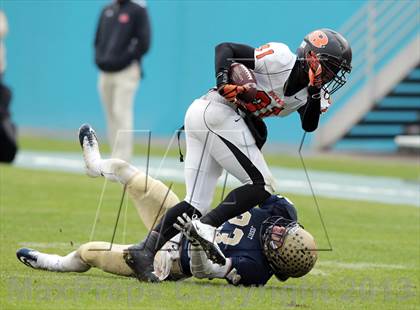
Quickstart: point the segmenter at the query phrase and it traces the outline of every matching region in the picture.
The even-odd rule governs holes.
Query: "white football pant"
[[[275,190],[274,181],[262,154],[255,144],[255,140],[242,117],[219,95],[215,91],[211,91],[206,95],[194,101],[189,108],[185,117],[186,149],[187,147],[185,164],[186,194],[185,200],[197,209],[204,215],[209,211],[217,181],[224,169],[239,180],[243,184],[252,184],[254,180],[250,170],[257,168],[262,175],[266,184],[265,189],[272,194]],[[238,152],[243,153],[251,161],[245,161],[238,158]],[[219,136],[229,141],[233,146],[228,146]]]

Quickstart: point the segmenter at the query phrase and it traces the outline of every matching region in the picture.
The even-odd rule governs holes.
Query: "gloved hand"
[[[227,100],[235,103],[237,100],[236,96],[241,93],[247,90],[247,88],[243,86],[239,86],[234,84],[229,83],[229,79],[228,70],[227,69],[220,71],[216,76],[217,90],[221,96],[222,96]]]
[[[218,91],[221,96],[222,96],[227,100],[231,102],[236,102],[237,100],[237,95],[246,91],[247,90],[246,86],[240,86],[232,84],[224,84],[219,87],[218,86]]]
[[[182,215],[177,217],[177,222],[172,225],[178,230],[183,233],[186,238],[190,240],[191,244],[188,250],[190,259],[190,270],[193,276],[197,278],[206,278],[210,279],[217,278],[224,278],[231,270],[232,262],[230,258],[226,258],[221,252],[226,261],[225,264],[221,265],[212,262],[207,256],[205,252],[199,243],[195,239],[191,237],[189,232],[188,227],[184,227],[193,220],[184,212]]]
[[[185,213],[183,213],[182,216],[178,216],[177,218],[177,222],[173,224],[173,227],[180,231],[180,232],[184,234],[184,235],[193,245],[198,246],[199,246],[199,244],[195,239],[191,238],[190,233],[187,227],[185,227],[186,224],[191,222],[193,220]]]
[[[307,55],[307,60],[309,68],[308,74],[309,78],[309,82],[310,86],[314,86],[318,88],[321,88],[323,83],[322,78],[322,67],[319,60],[317,56],[311,52]]]

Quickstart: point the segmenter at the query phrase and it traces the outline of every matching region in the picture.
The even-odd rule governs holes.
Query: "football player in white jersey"
[[[255,124],[260,127],[262,118],[270,116],[284,117],[295,111],[299,112],[303,130],[311,132],[317,128],[321,112],[327,107],[328,97],[345,84],[346,80],[345,75],[351,71],[352,52],[349,44],[343,36],[331,29],[321,29],[312,32],[305,37],[296,55],[283,43],[268,43],[256,49],[247,45],[230,43],[219,44],[215,50],[215,63],[217,87],[192,103],[186,113],[184,124],[185,128],[187,152],[185,161],[186,197],[167,212],[160,222],[141,243],[129,248],[126,261],[140,281],[158,281],[153,273],[153,258],[158,250],[178,232],[173,226],[179,216],[185,213],[189,216],[197,215],[200,219],[193,220],[188,227],[191,233],[200,243],[209,258],[220,265],[225,262],[220,250],[213,241],[215,229],[226,221],[245,212],[264,201],[275,191],[275,184],[260,149],[265,138],[255,133]],[[229,69],[233,61],[241,63],[253,71],[256,78],[258,92],[253,102],[244,103],[245,111],[237,105],[237,95],[247,90],[245,86],[232,85],[229,79]],[[238,179],[243,185],[235,189],[213,210],[209,211],[217,181],[224,169]],[[255,121],[250,122],[247,116],[252,115]],[[94,172],[96,167],[92,165]]]

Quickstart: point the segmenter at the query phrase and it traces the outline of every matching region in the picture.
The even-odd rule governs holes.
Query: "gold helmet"
[[[263,251],[274,273],[279,280],[284,281],[291,277],[297,278],[306,275],[314,266],[317,259],[317,254],[315,241],[312,235],[296,222],[288,220],[282,217],[275,216],[267,219],[263,224],[265,229],[261,229],[262,233],[261,239],[263,247]]]

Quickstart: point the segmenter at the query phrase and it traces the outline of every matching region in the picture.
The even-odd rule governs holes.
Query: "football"
[[[242,93],[237,96],[238,99],[248,103],[254,100],[257,92],[256,81],[255,77],[252,71],[242,64],[238,63],[233,63],[230,68],[229,73],[229,77],[230,83],[241,86],[247,85],[248,89],[246,92]]]

